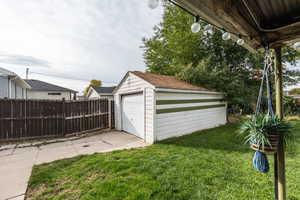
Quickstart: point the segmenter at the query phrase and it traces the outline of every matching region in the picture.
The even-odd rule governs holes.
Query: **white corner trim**
[[[153,134],[152,132],[153,136],[153,144],[156,140],[157,141],[156,126],[157,122],[155,121],[157,121],[156,116],[156,111],[157,107],[156,102],[157,97],[155,89],[153,89]]]

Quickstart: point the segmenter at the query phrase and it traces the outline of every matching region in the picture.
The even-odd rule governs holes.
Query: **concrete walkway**
[[[134,148],[148,146],[142,140],[132,135],[120,132],[114,131],[83,138],[76,140],[50,144],[37,147],[14,148],[6,150],[0,151],[0,200],[23,200],[27,187],[27,183],[30,177],[33,165],[36,165],[44,163],[51,162],[55,160],[73,157],[78,155],[91,154],[98,152],[107,152],[115,150]]]

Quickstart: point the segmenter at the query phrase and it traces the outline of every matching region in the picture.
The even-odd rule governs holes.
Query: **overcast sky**
[[[0,0],[0,66],[16,73],[25,78],[26,67],[29,66],[31,72],[29,78],[42,80],[80,91],[86,86],[91,79],[98,79],[103,81],[106,86],[117,84],[127,71],[132,70],[138,70],[142,71],[146,70],[142,55],[144,51],[140,48],[142,37],[150,37],[153,33],[153,27],[161,21],[162,12],[162,8],[151,10],[147,7],[147,0],[26,0]],[[79,80],[63,79],[58,77],[66,77],[78,79]],[[54,75],[52,76],[45,76],[40,74]]]

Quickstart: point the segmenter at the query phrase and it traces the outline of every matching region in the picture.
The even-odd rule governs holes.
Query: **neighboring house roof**
[[[159,75],[151,73],[145,72],[147,73],[136,71],[131,71],[133,72],[129,72],[139,77],[153,85],[158,88],[164,88],[177,89],[192,90],[211,91],[213,91],[206,88],[199,86],[193,85],[181,80],[177,79],[176,77],[164,75]]]
[[[15,81],[24,88],[30,89],[31,88],[29,84],[20,77],[15,73],[6,69],[5,69],[1,67],[0,68],[0,76],[8,77],[13,78],[14,78]]]
[[[66,91],[76,93],[78,92],[67,88],[62,87],[52,84],[38,80],[30,79],[26,79],[25,81],[31,86],[31,90],[38,91]]]
[[[117,88],[115,86],[111,87],[98,87],[92,86],[93,89],[99,94],[112,94],[114,89]]]
[[[13,72],[8,70],[1,67],[0,68],[0,76],[19,76],[17,74]]]

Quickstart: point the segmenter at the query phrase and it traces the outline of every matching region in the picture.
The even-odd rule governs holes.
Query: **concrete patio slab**
[[[39,150],[37,147],[28,147],[24,148],[18,148],[14,149],[13,153],[14,155],[26,153],[27,154],[37,153]]]
[[[12,155],[12,154],[14,150],[15,149],[6,149],[8,150],[4,150],[0,151],[0,157],[11,155]]]
[[[37,153],[37,150],[36,152],[32,151],[32,152],[20,154],[15,154],[2,158],[1,157],[0,176],[1,177],[0,182],[1,187],[0,190],[0,200],[5,199],[23,194],[24,194],[27,188],[27,183],[31,174],[32,166],[34,165]]]
[[[113,146],[108,144],[101,141],[96,142],[84,143],[78,144],[74,144],[75,149],[77,150],[80,155],[91,154],[98,152],[102,152],[106,150],[112,149],[113,147]]]
[[[82,138],[79,140],[73,140],[72,143],[75,144],[88,143],[93,142],[97,142],[102,140],[103,135],[109,134],[111,133],[102,133],[104,134],[90,136],[88,137]]]
[[[73,143],[70,141],[66,141],[64,142],[59,142],[45,145],[39,146],[40,151],[41,150],[46,149],[53,149],[62,147],[66,147],[70,146],[68,147],[72,146]]]
[[[46,163],[61,159],[73,157],[79,155],[83,155],[92,154],[98,152],[107,152],[116,150],[143,147],[148,145],[139,138],[126,133],[116,131],[112,131],[101,134],[83,138],[77,140],[67,141],[49,144],[36,147],[13,148],[1,151],[0,152],[0,200],[22,200],[25,198],[25,194],[33,166],[39,164]]]
[[[40,149],[39,153],[38,151],[38,156],[35,163],[36,164],[48,163],[53,161],[68,158],[73,157],[77,155],[79,155],[78,154],[73,146],[69,145],[70,146],[62,146],[54,148],[53,147]],[[61,145],[63,145],[62,143]]]
[[[126,144],[136,141],[138,141],[142,140],[133,135],[127,134],[118,134],[118,132],[113,132],[110,134],[103,134],[102,139],[102,141],[106,142],[115,146],[120,146],[124,145],[124,141],[127,141]]]
[[[10,198],[9,200],[24,200],[25,196],[26,195],[21,195],[19,196]]]

